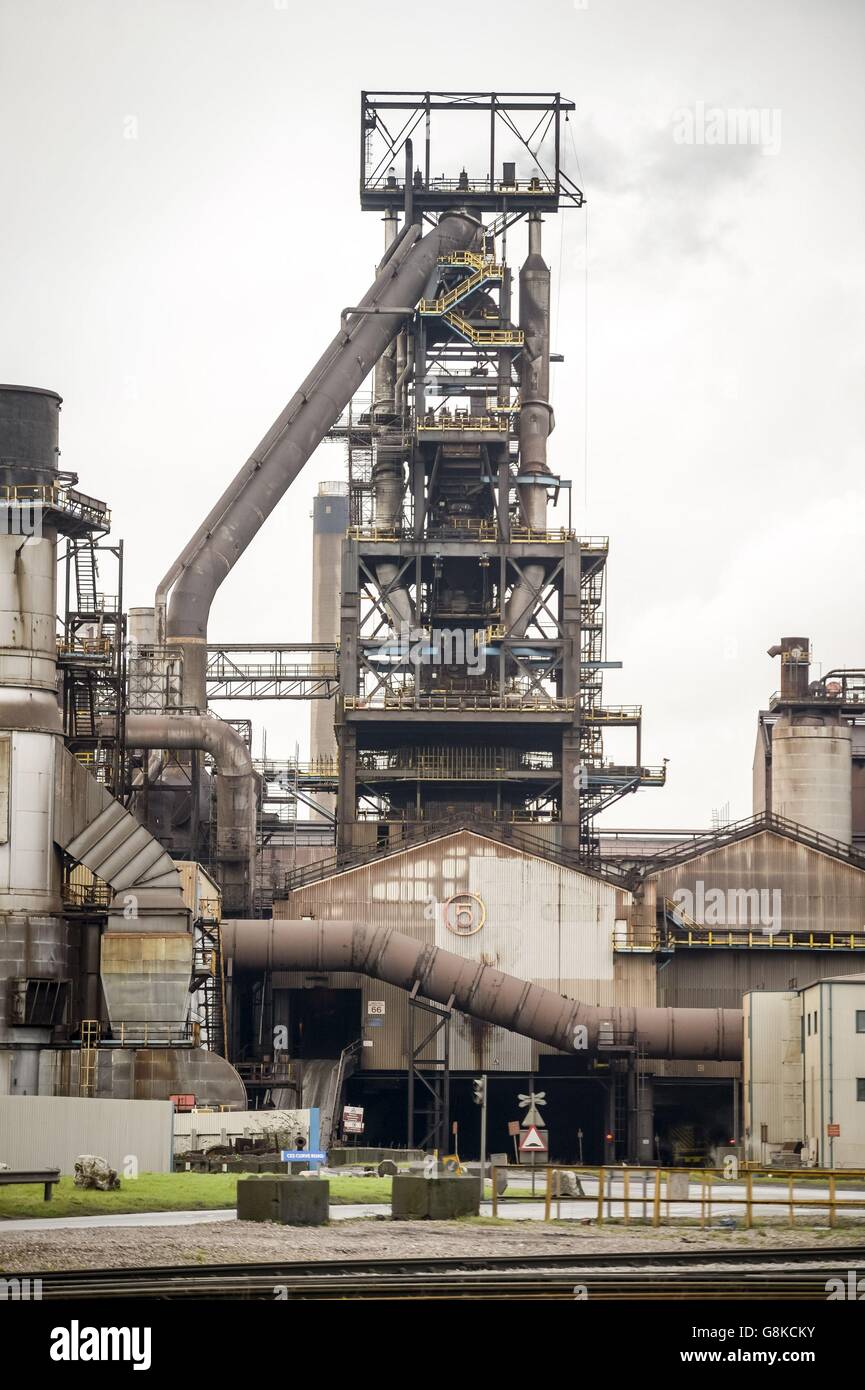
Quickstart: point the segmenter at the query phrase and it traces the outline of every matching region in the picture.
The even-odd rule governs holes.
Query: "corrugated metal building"
[[[628,916],[631,896],[601,879],[525,853],[464,829],[296,890],[284,901],[274,903],[274,917],[358,919],[395,929],[589,1003],[654,1004],[653,969],[643,958],[614,957],[613,940],[617,920]],[[385,1003],[383,1025],[367,1033],[374,1046],[363,1049],[364,1070],[404,1070],[407,1066],[408,996],[402,991],[359,976],[331,974],[317,982],[324,987],[358,990],[358,1023],[366,1019],[369,999]],[[451,1039],[451,1066],[454,1070],[531,1071],[543,1049],[526,1038],[458,1015],[454,1020]],[[278,998],[281,991],[301,989],[311,983],[297,972],[277,972],[273,978],[275,1022],[285,1021],[287,1002]],[[457,920],[461,903],[472,913],[471,931],[464,934]]]
[[[743,1124],[745,1153],[749,1161],[761,1165],[780,1160],[783,1148],[794,1146],[802,1140],[802,999],[798,992],[788,990],[746,994],[744,1002],[743,1097]]]
[[[807,1146],[817,1165],[830,1168],[865,1168],[865,973],[856,976],[826,978],[802,992],[803,1028],[802,1044],[803,1058],[804,1134]]]
[[[705,924],[741,929],[770,927],[785,932],[807,933],[812,932],[861,933],[865,922],[865,873],[842,858],[818,851],[794,839],[772,831],[756,830],[752,836],[721,846],[649,875],[649,881],[656,883],[658,900],[671,899],[682,889],[691,894],[695,903],[703,901]],[[711,895],[720,890],[724,903]]]

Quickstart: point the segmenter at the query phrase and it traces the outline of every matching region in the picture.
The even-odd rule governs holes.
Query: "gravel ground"
[[[282,1227],[252,1223],[206,1223],[184,1227],[127,1227],[3,1233],[0,1226],[0,1272],[9,1273],[68,1269],[262,1262],[295,1259],[357,1259],[392,1256],[437,1256],[531,1254],[572,1254],[688,1250],[753,1250],[807,1246],[853,1245],[863,1242],[862,1234],[844,1230],[780,1229],[733,1232],[635,1228],[550,1225],[527,1230],[525,1223],[395,1222],[378,1218],[341,1222],[318,1228]]]

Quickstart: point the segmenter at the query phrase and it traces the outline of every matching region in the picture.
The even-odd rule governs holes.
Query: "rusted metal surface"
[[[782,930],[806,933],[810,931],[861,932],[865,916],[865,873],[855,866],[769,831],[723,846],[653,875],[659,902],[662,897],[673,899],[677,890],[684,888],[695,894],[698,883],[702,883],[704,898],[715,888],[726,894],[738,890],[754,890],[767,895],[771,916],[777,917],[776,906],[780,909],[780,920],[771,924]]]
[[[597,1052],[606,1034],[631,1038],[647,1057],[734,1060],[742,1056],[742,1010],[701,1009],[677,1010],[585,1005],[519,978],[385,928],[349,921],[253,921],[226,924],[223,930],[226,953],[239,969],[297,968],[316,971],[350,969],[409,991],[416,986],[424,998],[445,1004],[451,1001],[459,1011],[565,1051]]]
[[[411,937],[565,993],[603,1003],[655,1003],[653,993],[639,999],[615,995],[612,941],[616,918],[629,910],[630,895],[609,883],[488,838],[464,830],[329,877],[294,891],[287,900],[274,902],[274,917],[358,918],[372,925],[390,926]],[[530,1040],[511,1032],[455,1017],[451,1033],[451,1065],[455,1071],[481,1069],[481,1055],[488,1070],[529,1071],[539,1054]],[[361,988],[364,1018],[368,999],[385,999],[386,1014],[362,1060],[364,1070],[400,1069],[406,1065],[407,1002],[404,992],[360,977],[339,983],[331,976],[330,986]],[[483,926],[463,936],[455,932],[459,904],[469,905]],[[304,979],[296,977],[293,987],[301,987]]]

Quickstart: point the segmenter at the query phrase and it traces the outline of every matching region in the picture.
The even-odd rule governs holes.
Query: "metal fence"
[[[601,1225],[608,1221],[654,1225],[694,1221],[702,1228],[725,1217],[752,1229],[756,1217],[761,1223],[785,1214],[788,1225],[795,1226],[797,1216],[823,1217],[830,1228],[837,1227],[839,1215],[855,1222],[865,1222],[865,1170],[799,1169],[795,1170],[714,1168],[696,1171],[645,1166],[584,1166],[549,1164],[535,1170],[533,1185],[537,1183],[537,1200],[543,1202],[545,1221],[562,1218],[562,1208],[578,1204],[581,1218]],[[502,1208],[531,1200],[531,1193],[498,1195],[495,1180],[492,1185],[492,1216],[502,1216]],[[510,1174],[531,1178],[532,1170],[526,1166],[496,1165]],[[576,1191],[572,1192],[564,1174],[574,1174]]]

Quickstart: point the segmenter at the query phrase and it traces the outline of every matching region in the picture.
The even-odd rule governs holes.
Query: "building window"
[[[856,1082],[857,1092],[857,1102],[865,1102],[865,1078],[857,1078]]]
[[[809,1011],[806,1016],[807,1020],[807,1035],[810,1036],[811,1034],[811,1015]]]
[[[865,1009],[860,1010],[856,1010],[856,1032],[860,1034],[865,1034]]]

